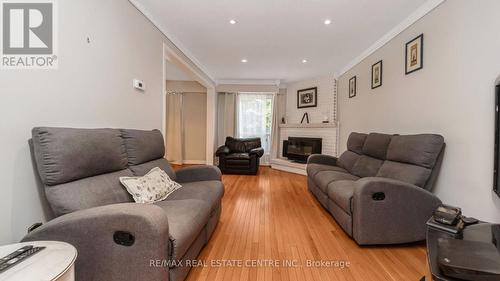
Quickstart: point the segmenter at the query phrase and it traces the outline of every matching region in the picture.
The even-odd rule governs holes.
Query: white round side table
[[[0,258],[6,256],[24,246],[31,245],[35,247],[45,246],[46,248],[8,269],[0,274],[0,281],[50,281],[74,281],[75,272],[74,271],[74,265],[77,255],[77,250],[72,245],[63,242],[49,241],[34,241],[24,243],[12,244],[0,247]]]

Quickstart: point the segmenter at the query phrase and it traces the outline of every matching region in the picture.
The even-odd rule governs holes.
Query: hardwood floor
[[[306,177],[266,168],[261,168],[258,176],[224,175],[223,179],[226,190],[223,200],[223,209],[220,222],[210,242],[204,249],[198,259],[204,261],[206,266],[192,268],[187,280],[280,280],[284,281],[305,280],[382,280],[386,281],[419,280],[425,275],[430,280],[426,259],[425,244],[421,243],[402,246],[378,247],[360,247],[344,233],[334,220],[319,204],[307,190]],[[311,261],[335,263],[330,266],[326,264],[307,264]],[[344,267],[334,261],[350,263]]]

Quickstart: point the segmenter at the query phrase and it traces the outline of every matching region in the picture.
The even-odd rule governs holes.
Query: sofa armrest
[[[226,155],[230,153],[230,149],[226,146],[222,146],[218,148],[216,152],[216,156],[218,157],[224,155]]]
[[[250,150],[249,153],[251,155],[255,155],[260,158],[261,157],[264,155],[264,149],[261,147],[257,148],[255,148]]]
[[[221,180],[221,173],[220,169],[214,166],[204,165],[200,166],[195,166],[179,169],[181,170],[176,171],[176,180],[180,183],[194,182],[201,181],[210,181],[214,180],[219,181]]]
[[[377,177],[367,177],[357,181],[353,196],[353,238],[360,244],[393,244],[420,241],[425,239],[426,231],[426,222],[431,217],[433,212],[442,202],[435,195],[424,189],[417,186],[400,181],[392,179]]]
[[[313,154],[308,157],[307,164],[321,164],[325,165],[336,166],[337,164],[337,158],[332,156],[320,154]]]
[[[169,246],[169,231],[167,214],[159,207],[149,204],[125,203],[92,208],[64,215],[52,220],[26,235],[22,241],[52,240],[66,242],[75,246],[78,251],[78,257],[76,263],[76,270],[77,280],[168,280],[168,267],[151,267],[151,261],[159,260],[164,261],[168,260]],[[133,235],[134,241],[132,245],[126,246],[114,242],[116,231],[121,231]]]

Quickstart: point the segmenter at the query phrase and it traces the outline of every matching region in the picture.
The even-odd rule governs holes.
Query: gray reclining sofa
[[[185,261],[196,259],[201,250],[210,238],[219,220],[221,209],[221,200],[224,190],[219,169],[211,166],[190,167],[174,172],[164,157],[164,139],[158,130],[148,131],[117,129],[79,129],[42,127],[32,129],[32,146],[40,179],[44,186],[46,198],[56,217],[27,235],[22,241],[45,240],[66,241],[77,248],[76,275],[77,280],[94,281],[133,280],[184,280],[190,268]],[[182,184],[182,188],[175,191],[164,201],[153,204],[137,204],[120,183],[119,176],[142,176],[155,167],[160,167],[173,179]]]
[[[341,227],[360,245],[375,244],[397,244],[425,240],[426,222],[441,202],[431,191],[439,170],[445,146],[443,136],[431,134],[411,135],[391,135],[374,133],[368,134],[353,133],[348,137],[347,150],[339,158],[323,155],[313,155],[309,157],[307,166],[308,188],[317,199],[332,215]]]

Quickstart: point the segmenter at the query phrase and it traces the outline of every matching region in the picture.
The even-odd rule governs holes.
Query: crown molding
[[[181,42],[174,36],[170,33],[169,33],[167,28],[160,23],[138,0],[128,0],[131,4],[149,20],[166,38],[185,58],[189,60],[189,62],[197,68],[215,85],[215,80],[211,74],[207,70],[205,66],[200,62],[199,62],[193,54],[189,52],[189,50],[183,46]]]
[[[218,85],[266,85],[279,86],[281,82],[280,80],[270,80],[258,79],[260,80],[252,79],[240,79],[236,80],[217,80],[216,83]]]
[[[447,0],[428,0],[399,24],[383,36],[376,42],[363,52],[357,57],[348,63],[340,72],[336,73],[336,77],[340,77],[369,56],[377,50],[382,47],[402,32]]]

